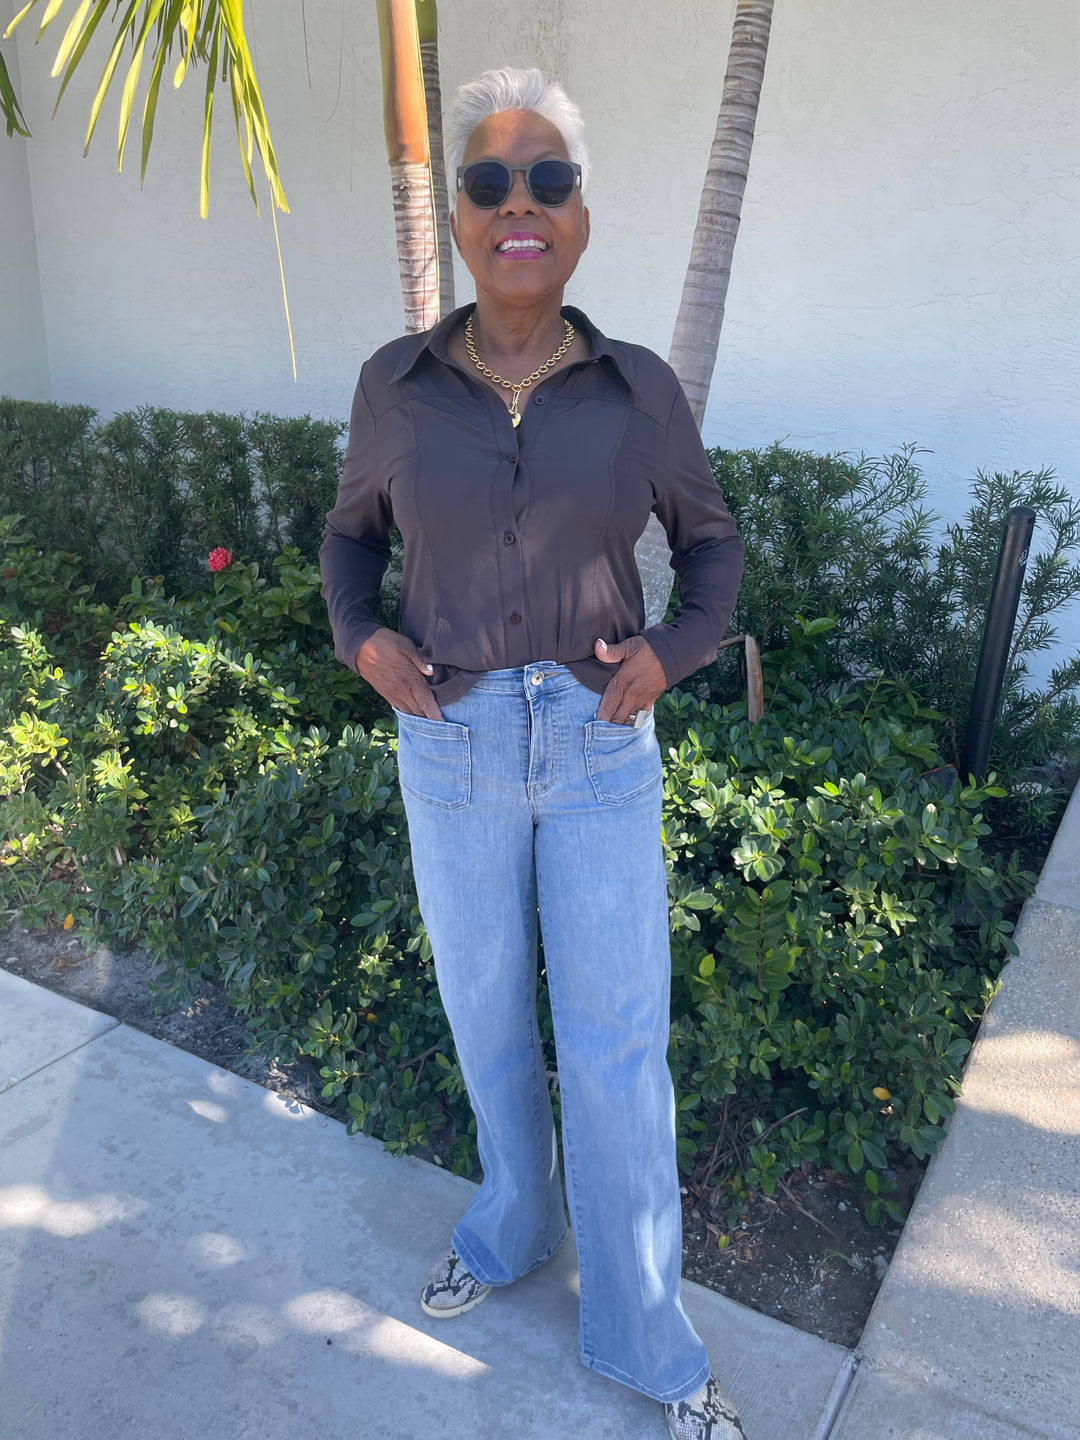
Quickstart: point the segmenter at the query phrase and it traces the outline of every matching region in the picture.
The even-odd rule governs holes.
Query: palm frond
[[[180,57],[173,74],[173,88],[179,88],[189,70],[204,62],[207,70],[203,110],[202,156],[200,170],[200,214],[208,214],[210,138],[214,95],[218,81],[229,86],[244,177],[257,209],[258,204],[250,161],[257,148],[275,207],[288,211],[257,76],[243,26],[243,0],[80,0],[65,29],[52,70],[53,78],[62,77],[53,115],[109,6],[114,37],[91,104],[84,151],[88,151],[107,93],[119,76],[123,76],[117,139],[118,169],[122,162],[144,61],[150,56],[150,78],[143,107],[140,184],[145,179],[164,65],[177,46]],[[0,105],[9,133],[29,134],[3,60],[0,56]],[[46,0],[37,38],[58,18],[68,0]],[[43,1],[29,0],[8,25],[5,37]],[[128,43],[132,51],[125,71],[120,62]]]
[[[167,0],[154,0],[147,7],[135,42],[132,60],[125,82],[122,97],[119,124],[119,164],[121,168],[129,123],[134,102],[136,89],[150,29],[156,22]]]
[[[51,72],[52,79],[56,77],[67,62],[75,45],[81,36],[87,13],[90,9],[94,0],[82,0],[73,17],[64,36]]]
[[[4,117],[7,136],[13,136],[16,132],[26,137],[31,136],[9,75],[4,57],[0,53],[0,113]]]

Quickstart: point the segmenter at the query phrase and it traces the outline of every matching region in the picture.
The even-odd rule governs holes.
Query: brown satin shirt
[[[612,643],[642,632],[661,662],[669,687],[712,660],[731,618],[742,574],[744,546],[712,474],[696,424],[675,373],[664,360],[644,346],[608,339],[573,305],[561,310],[589,341],[590,355],[521,392],[521,425],[515,429],[505,402],[478,374],[465,371],[447,352],[446,338],[473,306],[460,306],[427,332],[398,338],[379,348],[362,366],[353,401],[347,448],[335,506],[328,515],[319,559],[337,658],[355,670],[356,650],[375,629],[379,588],[390,555],[389,527],[398,526],[404,547],[399,626],[435,669],[428,682],[438,703],[457,700],[482,672],[549,660],[566,665],[580,682],[601,694],[617,667],[594,658],[596,638]],[[644,628],[644,603],[633,549],[653,510],[666,531],[679,588],[679,608],[671,622]]]

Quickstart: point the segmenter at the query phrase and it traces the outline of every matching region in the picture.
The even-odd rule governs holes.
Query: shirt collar
[[[390,382],[396,382],[409,373],[426,350],[441,360],[449,361],[446,345],[447,338],[457,323],[465,318],[474,307],[474,302],[469,302],[446,315],[429,330],[406,337],[409,343],[403,347],[403,353],[390,378]],[[603,356],[608,357],[631,390],[635,389],[625,355],[621,355],[616,347],[581,310],[574,306],[564,304],[560,311],[579,330],[585,335],[589,345],[589,361],[596,360]]]

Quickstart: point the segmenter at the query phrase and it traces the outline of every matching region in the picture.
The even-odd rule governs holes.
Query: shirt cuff
[[[701,659],[687,654],[687,647],[671,624],[660,623],[647,628],[641,632],[652,648],[664,671],[668,689],[676,685],[684,678],[715,658],[715,650]]]

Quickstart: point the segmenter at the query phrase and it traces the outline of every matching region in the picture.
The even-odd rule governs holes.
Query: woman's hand
[[[414,643],[407,637],[384,627],[373,632],[355,653],[356,667],[361,676],[397,710],[439,721],[443,719],[442,712],[423,677],[432,673],[432,666],[423,660]]]
[[[608,645],[600,638],[594,644],[594,654],[606,663],[621,663],[619,671],[609,680],[600,702],[596,719],[619,724],[633,724],[632,715],[650,708],[667,687],[666,675],[653,649],[642,635],[636,635],[616,644]]]

